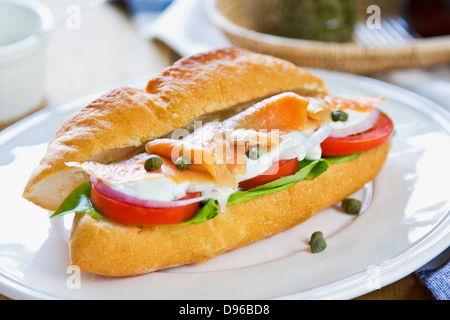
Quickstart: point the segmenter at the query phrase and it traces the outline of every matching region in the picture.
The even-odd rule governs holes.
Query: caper
[[[348,198],[343,200],[341,206],[345,213],[356,215],[360,213],[362,205],[361,201],[352,198]]]
[[[145,170],[150,172],[151,171],[157,170],[161,168],[162,164],[162,160],[159,156],[155,155],[150,155],[150,157],[145,160],[144,166]]]
[[[310,246],[311,250],[313,253],[317,253],[322,251],[326,249],[327,245],[327,244],[323,236],[323,233],[319,231],[317,231],[313,233],[310,240]]]
[[[176,160],[175,164],[178,170],[183,171],[189,169],[191,163],[190,159],[183,156],[181,156]]]
[[[262,154],[262,150],[257,146],[249,146],[249,148],[247,152],[246,151],[246,155],[249,159],[253,160],[255,160],[259,159]]]
[[[316,240],[317,238],[322,237],[323,239],[323,232],[319,231],[314,232],[311,236],[310,242],[309,242],[310,244]]]
[[[334,110],[331,114],[332,120],[335,122],[339,121],[344,122],[348,120],[348,114],[345,112],[341,110],[337,109],[338,110]]]

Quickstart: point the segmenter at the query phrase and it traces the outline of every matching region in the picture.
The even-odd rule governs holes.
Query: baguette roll
[[[235,249],[271,236],[300,224],[318,212],[335,204],[355,192],[376,177],[384,164],[390,144],[386,144],[366,152],[356,159],[343,163],[330,165],[327,171],[317,178],[303,180],[284,190],[228,206],[226,211],[206,222],[188,225],[142,226],[123,225],[104,219],[93,218],[87,214],[77,214],[69,242],[71,262],[82,270],[108,276],[129,276],[138,275],[174,266],[192,263],[201,263],[224,252]]]
[[[92,161],[106,164],[112,161],[121,161],[139,153],[147,142],[167,135],[178,128],[187,127],[195,120],[209,121],[219,119],[223,120],[257,102],[282,92],[294,92],[305,96],[328,92],[321,79],[286,61],[236,48],[224,48],[182,59],[149,81],[145,90],[125,87],[110,91],[76,113],[67,120],[49,143],[47,153],[28,181],[23,196],[37,205],[54,212],[69,194],[82,183],[89,181],[89,175],[78,167],[68,166],[67,163]],[[185,225],[138,226],[121,224],[105,218],[95,218],[85,212],[76,213],[69,242],[70,262],[82,270],[108,276],[134,276],[178,265],[203,262],[224,252],[244,246],[298,225],[316,213],[339,202],[362,187],[379,173],[388,154],[390,142],[363,153],[354,160],[332,165],[318,177],[299,181],[287,189],[249,200],[227,206],[225,211],[205,222]],[[310,108],[307,112],[311,119],[320,118],[316,109]]]

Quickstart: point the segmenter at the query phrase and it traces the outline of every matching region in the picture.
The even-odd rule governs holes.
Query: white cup
[[[53,17],[49,9],[37,0],[0,0],[0,124],[13,121],[31,112],[42,104],[44,96],[45,51],[47,35],[54,25]]]

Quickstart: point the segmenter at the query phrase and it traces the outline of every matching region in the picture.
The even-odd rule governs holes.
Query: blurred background
[[[288,59],[301,66],[356,73],[393,83],[424,95],[450,111],[450,0],[183,0],[0,0],[0,130],[39,109],[60,104],[75,97],[117,86],[124,83],[147,79],[183,56],[223,46],[234,45]],[[425,291],[412,275],[399,285],[392,285],[380,293],[382,298],[392,298],[393,292],[402,298],[429,298],[430,294]],[[41,20],[29,12],[17,12],[10,4],[29,5],[34,9],[36,3],[46,6]]]
[[[170,63],[170,48],[140,38],[135,30],[127,10],[121,3],[109,4],[102,1],[78,0],[43,0],[39,2],[46,5],[52,13],[55,22],[52,30],[46,36],[45,58],[44,84],[45,95],[39,107],[57,104],[68,99],[113,85],[119,82],[146,76],[159,71]],[[8,32],[4,28],[1,32]]]
[[[447,96],[442,97],[442,92],[449,92],[450,28],[450,0],[229,0],[3,0],[3,2],[40,2],[49,9],[54,21],[51,31],[45,32],[45,56],[41,63],[43,91],[38,103],[34,102],[12,115],[5,115],[5,108],[11,109],[11,101],[0,102],[0,124],[2,128],[38,108],[56,104],[68,99],[127,81],[144,78],[160,71],[180,57],[221,46],[234,45],[288,59],[301,66],[327,69],[367,75],[397,84],[427,96],[449,108]],[[7,93],[20,95],[8,80],[18,76],[10,71],[1,73],[0,89],[9,86]],[[12,27],[5,22],[0,25],[0,34],[4,37],[19,25],[24,18],[19,17]],[[13,63],[2,61],[2,47],[0,44],[0,73]],[[21,78],[34,78],[22,74]],[[4,15],[11,16],[6,9]],[[36,90],[38,86],[29,84]]]
[[[122,1],[113,1],[109,3],[105,1],[75,0],[40,0],[52,10],[56,22],[53,32],[49,35],[46,62],[46,104],[54,104],[79,95],[116,85],[125,81],[131,81],[147,77],[160,71],[172,63],[172,50],[162,43],[146,39],[141,37],[133,24],[129,10]]]

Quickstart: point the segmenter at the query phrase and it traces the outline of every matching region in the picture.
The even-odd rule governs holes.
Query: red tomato
[[[194,203],[183,206],[171,207],[149,207],[141,206],[112,198],[100,192],[92,185],[91,194],[91,203],[96,210],[105,217],[122,224],[128,224],[141,226],[148,225],[159,225],[176,224],[184,222],[192,218],[197,212],[199,208],[199,202]],[[190,193],[180,200],[192,199],[200,196],[200,192],[195,193]]]
[[[392,135],[394,127],[392,120],[385,114],[381,113],[378,122],[370,129],[362,133],[346,137],[338,138],[330,137],[323,141],[321,145],[323,156],[340,156],[353,154],[365,151],[382,145],[389,141]]]
[[[299,170],[299,161],[295,158],[296,159],[282,160],[275,164],[262,174],[253,178],[243,181],[239,183],[239,188],[242,190],[249,190],[273,181],[283,177],[291,175],[295,173]]]

